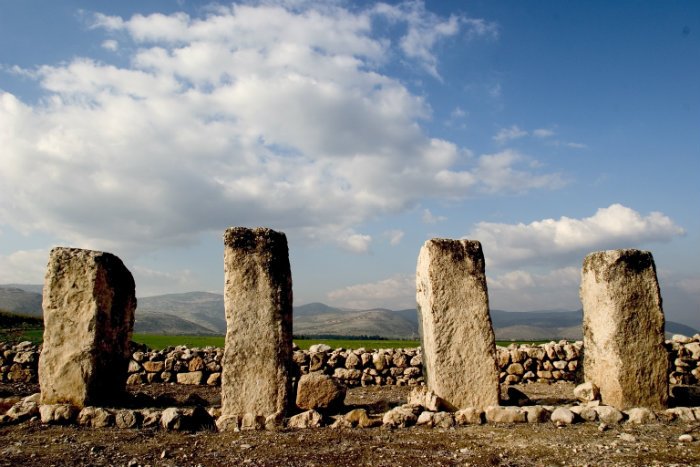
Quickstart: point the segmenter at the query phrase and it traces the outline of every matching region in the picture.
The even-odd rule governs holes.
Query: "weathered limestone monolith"
[[[225,308],[227,329],[222,369],[222,420],[247,414],[265,417],[287,409],[290,402],[290,368],[292,353],[292,283],[286,234],[265,228],[250,229],[237,227],[227,229],[223,236],[225,247],[224,257],[225,269]]]
[[[584,364],[585,380],[598,386],[602,403],[623,410],[636,407],[659,409],[667,407],[668,393],[668,355],[664,347],[664,317],[654,261],[650,252],[635,250],[609,250],[589,254],[583,262],[580,294],[583,306]]]
[[[499,404],[499,375],[496,359],[495,339],[490,318],[484,259],[480,242],[468,240],[432,239],[425,243],[419,254],[416,275],[418,315],[423,351],[423,370],[428,387],[444,400],[448,407],[460,409],[470,407],[481,409]]]
[[[132,334],[136,304],[135,285],[132,275],[119,258],[109,253],[62,247],[53,249],[50,254],[43,292],[44,333],[43,338],[43,349],[39,358],[38,373],[41,390],[41,404],[67,404],[80,407],[113,403],[124,391],[130,353],[129,346]]]

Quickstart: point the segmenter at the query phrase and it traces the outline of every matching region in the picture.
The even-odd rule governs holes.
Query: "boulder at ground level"
[[[429,411],[436,412],[444,407],[444,401],[436,394],[425,386],[417,386],[408,394],[407,403],[410,404],[418,405]]]
[[[535,406],[527,406],[521,407],[526,413],[528,423],[543,423],[549,421],[550,417],[550,411],[542,406],[537,405]]]
[[[79,425],[92,427],[95,428],[102,428],[110,426],[114,424],[114,414],[111,412],[103,408],[89,406],[91,407],[85,407],[78,413],[77,422]]]
[[[550,420],[554,423],[561,425],[568,425],[573,423],[575,415],[572,411],[564,407],[558,407],[551,413]]]
[[[204,408],[200,406],[196,406],[192,408],[187,408],[171,407],[164,410],[161,415],[160,423],[161,427],[167,430],[197,430],[203,428],[210,428],[216,426],[214,420]]]
[[[426,410],[417,417],[416,425],[424,425],[429,427],[444,428],[451,428],[455,423],[455,418],[452,413],[443,411],[439,412],[434,412]]]
[[[288,428],[314,428],[322,426],[323,419],[322,415],[318,412],[314,410],[308,410],[292,417],[288,420],[287,425]]]
[[[218,431],[222,432],[229,431],[240,431],[241,416],[237,415],[229,415],[225,416],[221,416],[216,420],[216,424]]]
[[[368,415],[367,411],[364,409],[354,409],[344,415],[344,419],[352,425],[350,426],[356,426],[361,428],[370,427],[374,424]]]
[[[39,404],[36,398],[31,399],[29,398],[25,398],[13,405],[5,414],[10,419],[14,421],[22,421],[31,417],[39,414]]]
[[[616,424],[620,422],[624,417],[623,413],[618,410],[614,407],[610,406],[599,406],[594,408],[598,415],[598,419],[602,422],[609,425]]]
[[[342,406],[346,393],[346,387],[335,380],[330,376],[322,373],[315,372],[301,376],[298,382],[296,400],[296,404],[299,408],[304,410],[317,409],[326,409],[332,407]]]
[[[624,412],[627,417],[627,422],[631,424],[647,424],[654,423],[658,421],[658,419],[654,412],[649,409],[645,408],[633,408]]]
[[[485,411],[486,421],[490,423],[527,423],[527,413],[522,408],[514,407],[488,406]]]
[[[45,404],[40,406],[39,410],[42,424],[69,424],[74,421],[78,412],[78,408],[68,404]]]
[[[484,412],[482,409],[470,408],[465,408],[460,410],[455,413],[455,423],[459,425],[478,424],[482,424],[484,421]]]
[[[140,420],[141,422],[142,417],[140,413],[136,411],[132,410],[125,409],[123,410],[119,410],[115,415],[115,422],[117,427],[126,429],[138,427]]]
[[[392,409],[385,413],[382,421],[385,426],[394,427],[405,427],[416,423],[418,418],[414,407],[399,406]]]
[[[592,401],[599,399],[599,395],[600,395],[598,386],[594,383],[589,381],[579,385],[574,388],[574,396],[579,400],[583,402],[587,402]]]

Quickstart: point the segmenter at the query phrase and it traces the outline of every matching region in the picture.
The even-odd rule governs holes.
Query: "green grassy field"
[[[197,347],[202,348],[207,346],[224,347],[224,336],[166,336],[154,335],[134,334],[132,340],[135,342],[145,344],[149,347],[155,349],[161,349],[170,346],[185,345],[189,347]],[[361,340],[339,339],[295,339],[294,342],[302,349],[308,349],[311,345],[323,343],[335,348],[349,348],[354,349],[362,347],[366,349],[393,348],[400,348],[415,347],[420,345],[419,341],[413,340]]]
[[[34,330],[0,329],[0,342],[7,342],[13,345],[23,341],[29,341],[38,345],[42,343],[43,339],[43,330],[41,329]]]
[[[362,347],[368,350],[396,348],[411,348],[420,346],[420,340],[369,340],[337,339],[295,339],[294,342],[302,349],[307,350],[311,345],[323,343],[328,345],[332,348],[356,349]],[[171,346],[184,345],[191,348],[203,348],[209,346],[224,348],[225,336],[173,336],[134,334],[132,340],[138,343],[144,344],[153,349],[161,349]],[[37,344],[42,344],[43,330],[23,330],[13,331],[12,342],[27,340]],[[504,347],[514,343],[541,344],[549,341],[497,341],[496,344]],[[0,330],[0,342],[4,332]]]
[[[208,346],[217,347],[224,347],[225,340],[224,336],[173,336],[159,335],[133,334],[132,341],[146,345],[150,348],[155,349],[162,349],[166,347],[173,346],[184,345],[190,348],[203,348]]]
[[[295,339],[294,341],[300,348],[306,350],[312,345],[321,343],[326,344],[333,348],[355,349],[363,347],[368,350],[375,349],[404,348],[419,347],[421,342],[417,340],[383,340],[339,339]],[[132,341],[145,344],[151,348],[160,349],[170,346],[185,345],[189,347],[197,347],[202,348],[207,346],[224,347],[224,337],[186,336],[167,336],[135,334]],[[503,346],[507,346],[513,343],[542,344],[550,341],[496,341],[497,345]]]
[[[6,312],[0,309],[0,342],[6,342],[11,344],[15,344],[20,342],[29,340],[35,343],[41,343],[43,335],[43,318],[39,317]]]

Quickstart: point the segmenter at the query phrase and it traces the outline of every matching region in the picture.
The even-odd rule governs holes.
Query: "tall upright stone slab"
[[[227,329],[222,369],[222,418],[241,416],[247,413],[262,416],[268,416],[287,409],[290,399],[290,369],[292,353],[292,283],[286,235],[266,228],[251,229],[236,227],[228,229],[224,234],[225,292],[225,308]]]
[[[589,254],[583,262],[580,294],[583,306],[584,370],[585,380],[599,386],[602,403],[623,410],[634,407],[645,407],[657,410],[666,407],[668,398],[668,357],[664,345],[664,317],[654,261],[650,251],[628,250],[601,251]]]
[[[499,403],[499,372],[496,362],[495,338],[490,317],[484,258],[480,242],[468,240],[432,239],[425,243],[419,253],[416,278],[418,315],[423,351],[423,368],[428,387],[450,405],[457,409],[471,407],[482,409]]]
[[[43,292],[43,305],[44,321],[43,348],[39,360],[38,371],[42,404],[69,404],[80,407],[113,403],[124,391],[130,352],[129,345],[132,335],[136,303],[134,279],[129,271],[117,256],[104,252],[62,247],[52,249],[49,258]]]

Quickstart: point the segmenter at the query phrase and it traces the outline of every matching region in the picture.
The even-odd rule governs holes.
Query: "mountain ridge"
[[[225,335],[226,327],[223,294],[207,292],[187,292],[138,298],[134,332],[146,334],[192,335]],[[418,318],[416,309],[391,310],[384,308],[375,308],[363,310],[350,310],[331,306],[318,302],[314,302],[294,307],[294,335],[316,336],[321,335],[363,336],[379,336],[387,338],[418,339]],[[524,312],[516,312],[491,309],[490,313],[497,340],[578,340],[582,339],[582,310],[539,310]],[[41,294],[31,290],[42,290],[40,285],[7,284],[0,286],[0,309],[10,312],[41,316]],[[666,321],[666,335],[677,334],[693,335],[698,331],[681,323]]]

